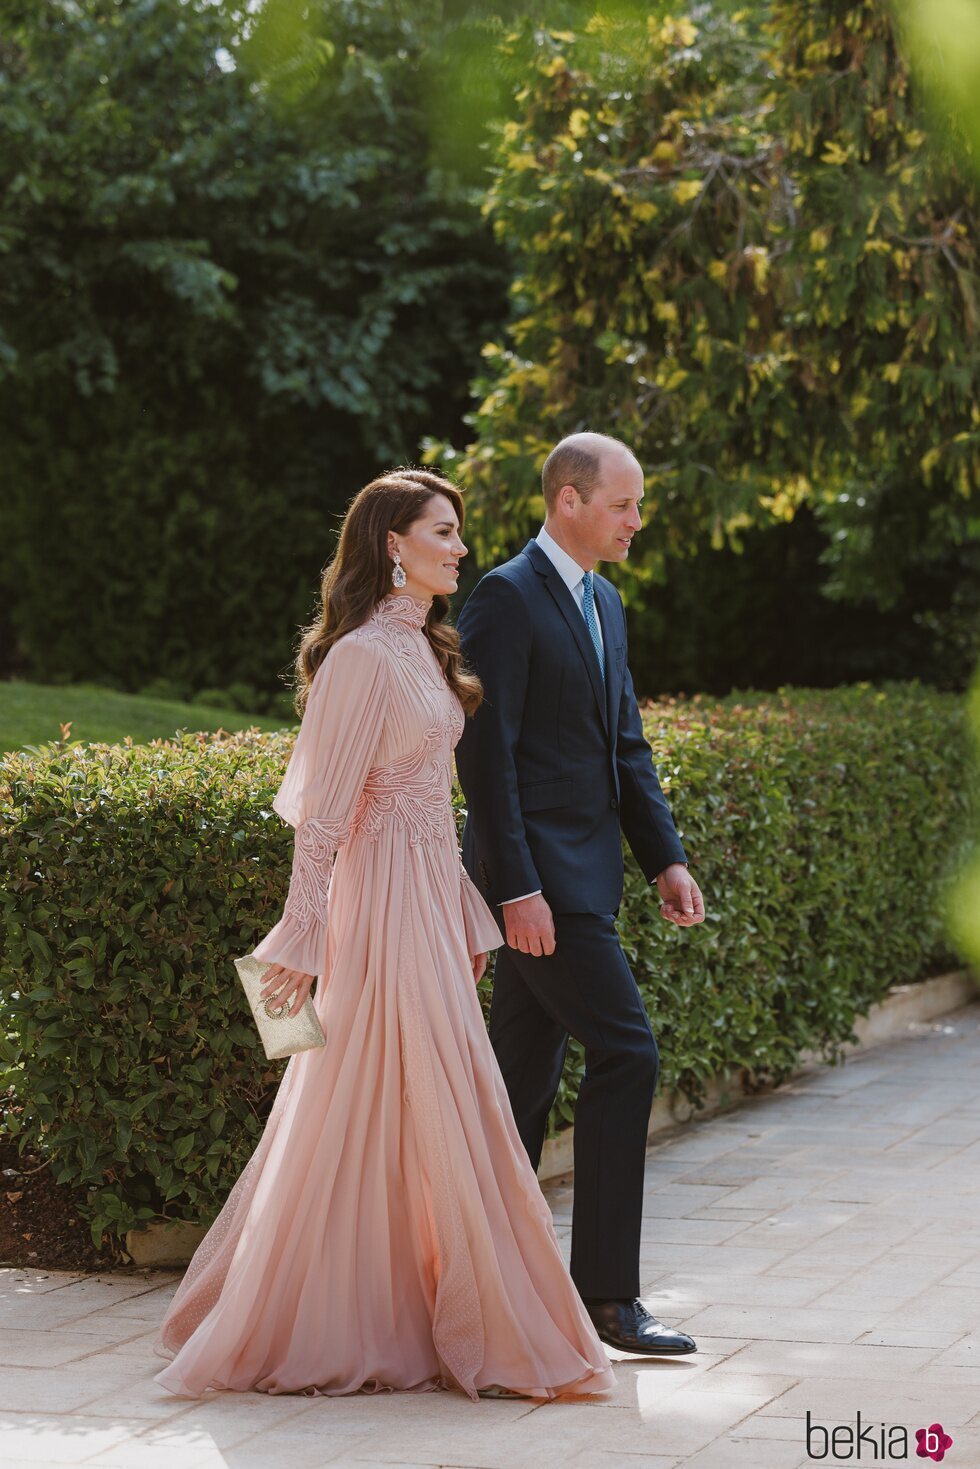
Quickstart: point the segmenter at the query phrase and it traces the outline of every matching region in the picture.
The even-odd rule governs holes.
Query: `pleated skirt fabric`
[[[337,855],[330,884],[326,951],[313,1000],[326,1036],[326,1046],[290,1058],[260,1141],[187,1269],[153,1344],[169,1362],[153,1378],[176,1395],[198,1396],[216,1390],[335,1395],[371,1391],[460,1389],[475,1400],[479,1389],[496,1385],[539,1398],[608,1391],[614,1384],[610,1363],[564,1265],[548,1207],[517,1131],[472,977],[470,954],[501,943],[492,915],[460,871],[455,839],[411,843],[404,827],[393,824],[371,838],[354,833]]]

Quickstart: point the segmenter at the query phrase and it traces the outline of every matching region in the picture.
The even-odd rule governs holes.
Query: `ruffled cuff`
[[[504,941],[497,924],[490,909],[461,862],[461,899],[468,952],[471,956],[491,951],[502,945]]]
[[[316,976],[324,972],[325,964],[329,884],[336,851],[346,832],[336,824],[315,817],[302,822],[296,829],[291,879],[282,917],[252,951],[258,959]]]
[[[325,965],[326,928],[325,923],[308,926],[301,925],[295,918],[285,914],[253,950],[255,957],[266,962],[280,964],[289,969],[316,976],[323,972]]]

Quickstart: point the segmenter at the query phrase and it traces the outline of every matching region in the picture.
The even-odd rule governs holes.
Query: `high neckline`
[[[420,631],[424,625],[433,599],[423,601],[409,594],[401,592],[396,594],[383,597],[376,606],[375,613],[386,621],[393,621]]]

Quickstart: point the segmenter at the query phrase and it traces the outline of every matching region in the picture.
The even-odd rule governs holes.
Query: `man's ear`
[[[566,512],[573,511],[575,507],[575,503],[578,497],[576,488],[570,484],[566,484],[560,487],[557,496],[558,505]]]

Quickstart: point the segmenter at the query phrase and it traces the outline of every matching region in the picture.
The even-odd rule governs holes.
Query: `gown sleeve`
[[[377,644],[349,634],[335,642],[315,673],[294,748],[272,808],[295,829],[292,871],[282,917],[252,952],[257,958],[314,976],[323,972],[326,944],[327,890],[335,853],[348,835],[356,806],[380,740],[386,697],[386,667],[384,653]]]
[[[471,956],[484,953],[503,945],[504,939],[489,907],[470,877],[460,857],[462,908],[468,951]]]

